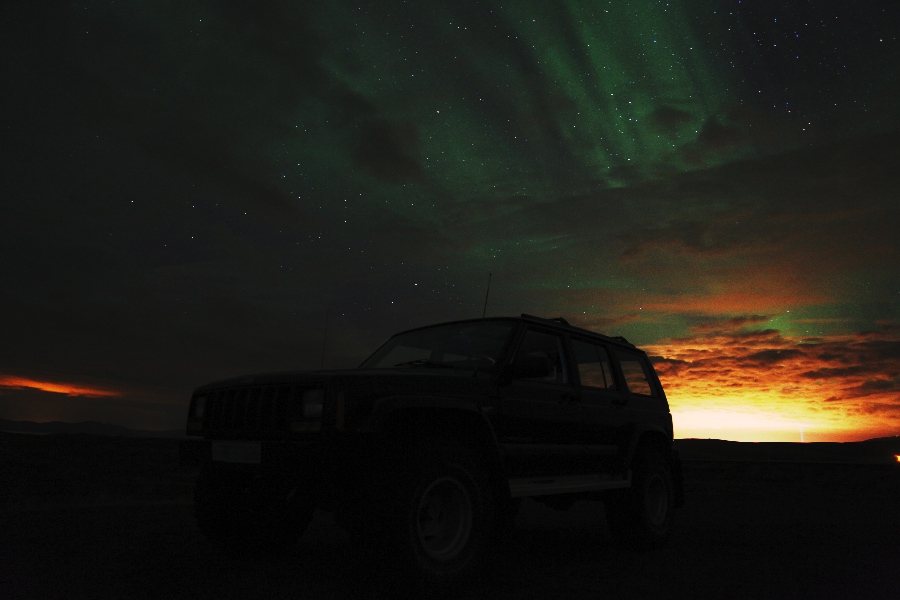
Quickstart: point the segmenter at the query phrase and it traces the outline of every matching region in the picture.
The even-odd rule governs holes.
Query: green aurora
[[[6,132],[20,156],[5,166],[10,199],[0,243],[7,257],[0,276],[17,284],[0,296],[4,327],[18,351],[0,355],[0,373],[36,378],[85,377],[145,390],[148,376],[133,365],[179,356],[158,376],[162,397],[175,398],[199,380],[244,370],[319,366],[323,320],[328,313],[333,337],[327,366],[351,366],[393,331],[437,321],[480,316],[490,272],[489,314],[563,315],[578,324],[647,344],[667,344],[738,325],[742,333],[773,330],[797,344],[878,330],[892,349],[898,340],[898,202],[898,12],[891,2],[772,4],[689,0],[664,2],[373,3],[87,2],[52,8],[31,5],[9,8],[4,46],[11,123]],[[900,391],[900,377],[889,351],[876,381]],[[139,339],[146,349],[109,358],[124,339]],[[153,408],[156,421],[178,422],[178,410]],[[36,340],[55,340],[50,356]]]

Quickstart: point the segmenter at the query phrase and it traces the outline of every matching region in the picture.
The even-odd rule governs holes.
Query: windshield
[[[492,367],[500,358],[516,323],[509,321],[478,321],[443,325],[417,330],[398,335],[392,338],[372,356],[362,364],[361,368],[418,367],[466,368],[486,369]]]

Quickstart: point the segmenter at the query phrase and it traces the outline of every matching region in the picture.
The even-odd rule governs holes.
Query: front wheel
[[[382,568],[390,570],[401,569],[403,577],[432,589],[457,589],[470,583],[485,566],[497,530],[495,501],[487,472],[477,454],[463,447],[448,443],[431,446],[421,452],[421,457],[394,470],[394,477],[387,477],[391,484],[382,489],[381,499],[370,514],[375,518],[365,532],[369,539],[362,541],[375,550]]]
[[[673,524],[674,510],[674,491],[670,466],[660,452],[652,448],[645,448],[638,451],[633,464],[631,488],[611,493],[604,501],[609,529],[614,539],[622,545],[635,550],[648,550],[661,547],[667,544]]]

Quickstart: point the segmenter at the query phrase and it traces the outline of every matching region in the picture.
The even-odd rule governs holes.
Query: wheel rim
[[[464,485],[457,479],[450,477],[443,477],[433,481],[422,494],[417,511],[417,532],[421,546],[427,555],[433,559],[443,561],[453,560],[467,545],[472,529],[472,502]]]
[[[666,520],[668,509],[668,491],[666,483],[659,474],[649,477],[646,484],[645,503],[646,511],[648,519],[651,525],[657,528],[663,526]]]

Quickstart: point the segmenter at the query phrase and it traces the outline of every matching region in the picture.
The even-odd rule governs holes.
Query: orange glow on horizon
[[[724,408],[698,409],[680,409],[673,405],[672,410],[676,438],[708,438],[748,442],[775,441],[804,442],[809,436],[811,441],[825,433],[824,425],[817,428],[805,422],[765,410],[755,410],[751,407],[736,406],[732,409]]]
[[[43,391],[64,394],[70,396],[101,397],[118,397],[123,395],[121,392],[90,387],[73,384],[44,381],[39,381],[20,377],[0,375],[0,388],[8,388],[17,389],[26,388],[37,389]]]
[[[646,349],[652,357],[670,403],[676,438],[714,438],[741,441],[850,441],[895,435],[900,428],[900,357],[895,356],[895,332],[799,339],[786,336],[777,331],[739,329],[731,331],[698,332],[689,337],[665,340]]]

